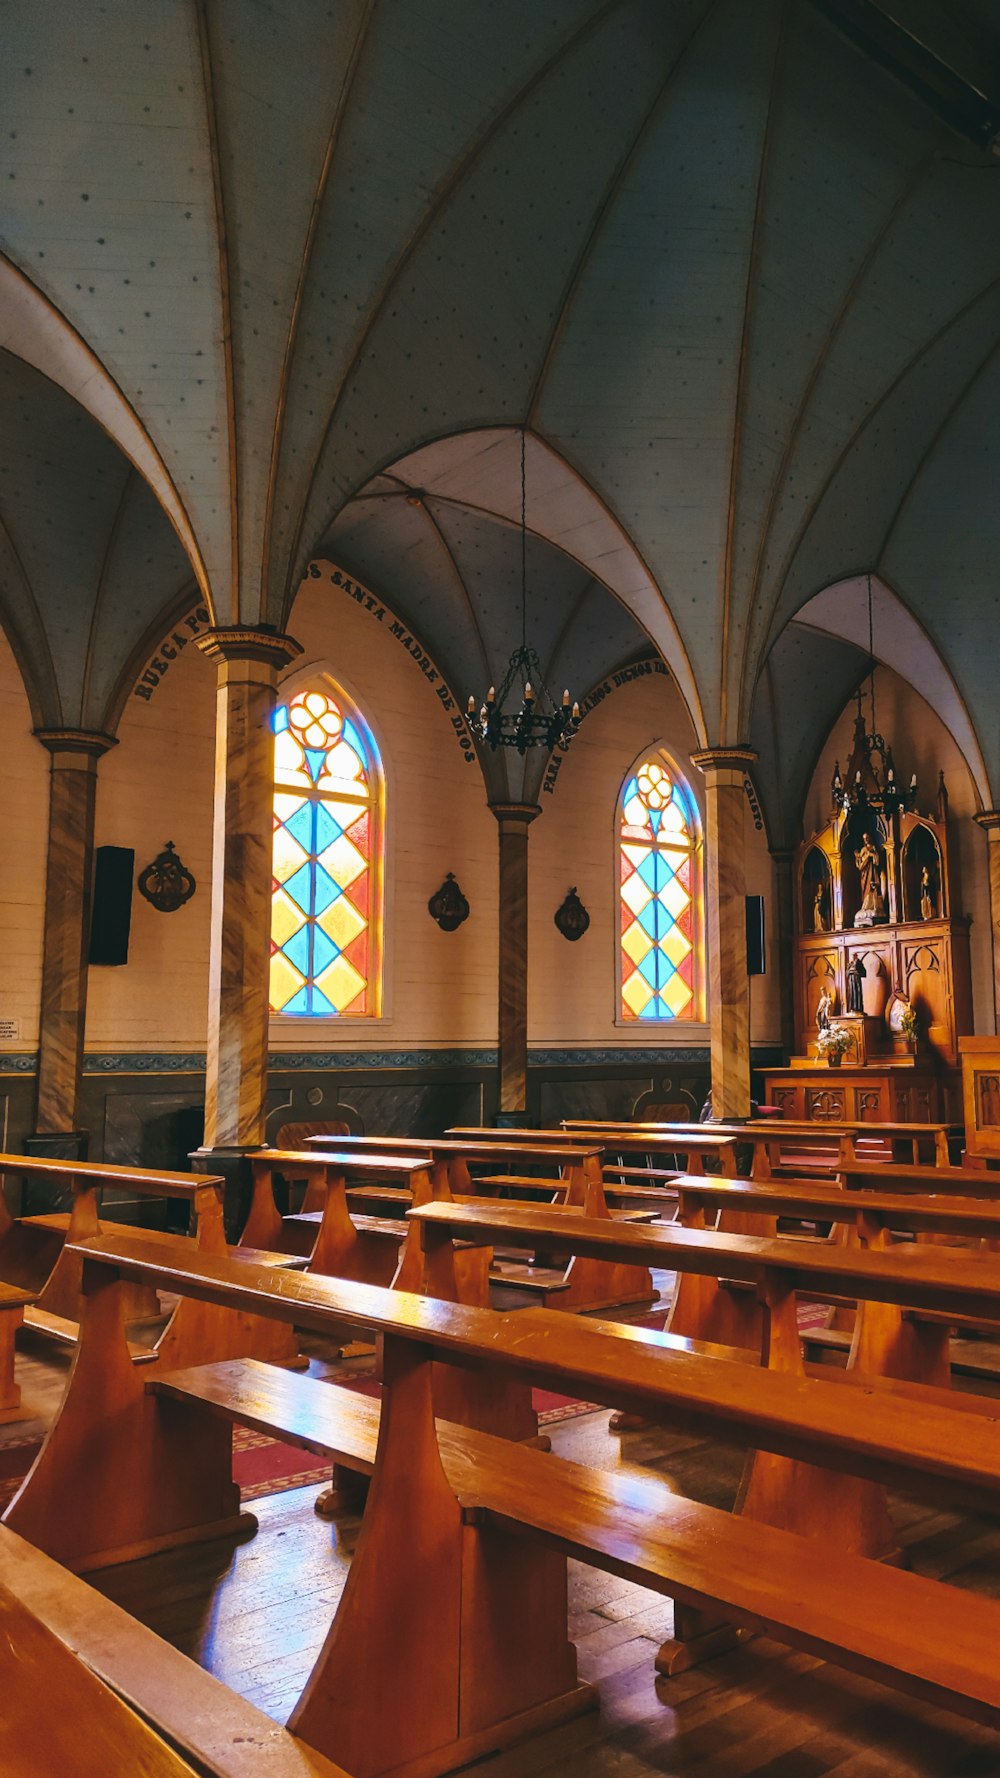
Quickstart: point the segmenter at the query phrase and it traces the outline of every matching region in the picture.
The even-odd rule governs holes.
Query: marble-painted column
[[[528,828],[541,811],[539,805],[518,803],[492,803],[491,807],[499,826],[499,948],[498,993],[499,1107],[503,1113],[526,1110],[527,1060],[528,924]]]
[[[92,885],[97,769],[98,759],[116,743],[112,736],[92,731],[38,730],[35,736],[50,753],[50,788],[44,917],[37,1111],[36,1128],[42,1134],[67,1133],[76,1129],[85,1029]]]
[[[793,877],[794,850],[781,848],[770,852],[774,868],[775,922],[778,955],[777,962],[779,997],[780,1039],[787,1058],[793,1053],[795,1044],[794,983],[795,955],[795,937]]]
[[[259,1146],[263,1143],[268,1050],[268,1002],[274,741],[272,721],[279,670],[302,651],[290,637],[248,629],[216,629],[196,639],[197,645],[218,667],[213,866],[204,1148],[238,1150]]]
[[[745,907],[746,884],[744,826],[744,775],[758,757],[751,748],[735,747],[705,749],[692,754],[692,762],[704,772],[706,793],[706,927],[709,972],[709,1012],[713,1109],[716,1117],[723,1119],[750,1115],[750,1046]]]
[[[985,831],[988,843],[988,855],[991,939],[993,967],[994,1009],[994,1028],[1000,1035],[1000,808],[979,812],[974,818]]]

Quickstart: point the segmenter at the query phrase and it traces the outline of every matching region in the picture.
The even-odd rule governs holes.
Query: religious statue
[[[832,1016],[835,1010],[835,1004],[832,991],[828,983],[823,983],[816,1011],[816,1023],[818,1032],[822,1032],[830,1028]]]
[[[935,895],[931,883],[929,867],[926,865],[922,867],[920,889],[920,911],[922,920],[929,920],[936,917]]]
[[[847,1008],[849,1012],[860,1014],[864,1013],[863,996],[863,984],[866,977],[866,971],[860,954],[849,967],[847,971]]]
[[[884,918],[885,911],[881,880],[881,871],[879,853],[870,834],[864,834],[861,850],[854,855],[854,861],[859,875],[862,892],[861,907],[854,920],[854,927],[865,927],[881,922]]]
[[[813,900],[812,919],[812,931],[817,932],[823,932],[827,930],[823,906],[825,894],[825,885],[821,880],[815,887]]]

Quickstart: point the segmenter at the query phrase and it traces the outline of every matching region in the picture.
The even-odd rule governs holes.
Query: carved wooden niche
[[[824,950],[810,951],[801,956],[800,961],[803,968],[803,998],[807,1031],[815,1035],[816,1016],[819,1000],[824,988],[828,988],[833,997],[835,1014],[843,1010],[838,983],[838,953],[834,948]]]

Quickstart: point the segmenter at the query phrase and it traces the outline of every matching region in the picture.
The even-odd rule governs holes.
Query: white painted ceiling
[[[222,622],[284,622],[306,562],[335,549],[450,656],[449,678],[477,689],[509,653],[517,426],[528,426],[532,568],[547,588],[537,625],[556,678],[600,676],[651,640],[671,666],[704,742],[740,742],[776,727],[815,758],[826,701],[808,688],[861,676],[851,634],[830,619],[801,635],[788,627],[813,596],[871,570],[903,604],[964,714],[983,796],[1000,797],[1000,736],[992,664],[1000,605],[1000,167],[838,33],[813,0],[197,0],[7,1],[3,17],[0,317],[3,368],[0,599],[40,720],[100,724],[147,636],[194,580]],[[893,9],[987,92],[1000,91],[1000,9],[994,0],[896,0]]]

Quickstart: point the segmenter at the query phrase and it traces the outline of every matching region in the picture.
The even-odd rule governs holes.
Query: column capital
[[[491,802],[488,806],[502,827],[506,823],[527,828],[542,811],[540,805],[515,802]]]
[[[715,771],[728,771],[742,776],[759,758],[757,751],[749,746],[731,746],[727,747],[710,747],[692,752],[690,756],[691,762],[706,774]]]
[[[100,731],[65,729],[35,729],[34,737],[54,756],[60,753],[78,754],[88,756],[96,760],[118,743],[117,738]]]
[[[791,864],[794,860],[796,848],[785,846],[769,847],[769,855],[777,866]]]
[[[212,629],[194,638],[197,647],[210,659],[220,664],[248,663],[261,664],[278,672],[303,652],[302,645],[289,635],[275,631],[244,626]]]
[[[977,824],[984,830],[991,841],[1000,833],[1000,810],[996,809],[979,811],[973,817]]]

